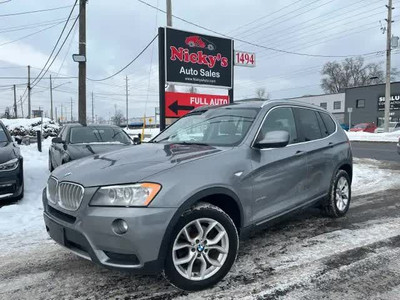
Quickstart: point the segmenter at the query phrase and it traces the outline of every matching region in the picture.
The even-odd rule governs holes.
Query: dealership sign
[[[232,57],[232,40],[228,39],[199,34],[169,28],[165,28],[165,64],[166,82],[175,84],[194,85],[228,88],[232,87],[233,58]]]
[[[215,105],[220,105],[229,104],[229,96],[225,95],[215,95],[201,94],[185,93],[169,92],[165,92],[165,116],[168,118],[176,118],[181,117],[185,115],[192,110],[198,107],[204,106]]]
[[[390,110],[400,110],[400,95],[392,95],[390,101]],[[385,110],[385,98],[384,96],[380,96],[378,100],[378,110]]]

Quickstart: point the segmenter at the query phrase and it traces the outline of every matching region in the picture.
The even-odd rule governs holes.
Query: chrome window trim
[[[262,151],[267,150],[278,149],[280,148],[269,148],[261,149],[254,147],[255,142],[264,123],[270,112],[278,108],[299,108],[312,110],[318,112],[324,113],[328,115],[331,118],[335,125],[335,131],[331,134],[325,137],[319,139],[308,141],[291,144],[288,145],[282,148],[290,147],[296,145],[306,144],[312,142],[325,140],[333,135],[338,131],[338,127],[337,123],[332,117],[330,114],[319,109],[311,108],[299,105],[290,105],[285,104],[281,105],[278,105],[271,108],[265,115],[253,139],[250,148],[255,149]],[[293,116],[295,120],[295,124],[296,123],[296,118],[293,111]],[[297,129],[297,124],[294,125],[296,125],[296,131]]]

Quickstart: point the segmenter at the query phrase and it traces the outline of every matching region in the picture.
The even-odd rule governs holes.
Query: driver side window
[[[262,140],[268,132],[275,131],[285,131],[289,133],[290,139],[289,144],[298,143],[298,138],[296,128],[295,121],[292,109],[287,107],[279,107],[281,108],[276,108],[269,111],[265,120],[258,135],[257,140],[258,141]]]

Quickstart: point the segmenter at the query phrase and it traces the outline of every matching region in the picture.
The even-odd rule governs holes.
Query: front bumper
[[[96,263],[109,268],[128,271],[143,274],[159,273],[163,267],[163,262],[159,257],[161,244],[167,227],[176,209],[166,208],[125,208],[103,207],[90,207],[84,200],[79,210],[73,215],[60,208],[48,204],[44,191],[43,196],[45,225],[50,237],[58,243],[81,257],[91,260]],[[116,219],[122,219],[126,221],[129,227],[127,232],[121,235],[114,232],[112,228],[112,222]]]
[[[14,170],[10,171],[1,171],[0,174],[0,201],[4,199],[7,199],[17,197],[22,194],[23,186],[23,175],[21,162],[18,167]]]

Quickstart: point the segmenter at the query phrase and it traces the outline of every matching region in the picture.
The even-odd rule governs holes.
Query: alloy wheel
[[[339,211],[344,211],[346,208],[348,204],[349,200],[349,184],[345,177],[340,177],[337,184],[336,189],[336,205]]]
[[[173,263],[176,269],[184,278],[196,281],[208,279],[218,272],[224,264],[227,258],[229,251],[229,237],[224,227],[218,221],[208,218],[199,218],[185,225],[178,234],[174,242],[172,252]]]

